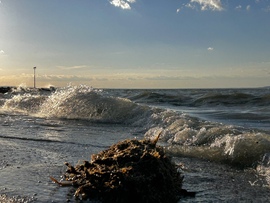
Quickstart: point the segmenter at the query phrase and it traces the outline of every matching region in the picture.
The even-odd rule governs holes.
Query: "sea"
[[[48,89],[44,88],[34,89],[23,86],[17,87],[6,93],[0,93],[0,202],[95,202],[91,200],[83,201],[73,197],[75,189],[71,187],[60,187],[50,180],[50,176],[60,180],[66,169],[65,162],[75,165],[82,160],[90,160],[91,155],[106,149],[113,144],[126,139],[153,139],[160,135],[158,145],[162,146],[176,164],[184,177],[183,188],[196,193],[196,197],[183,197],[178,202],[270,202],[270,88],[228,89],[101,89],[83,85],[74,86],[69,85],[65,87]]]

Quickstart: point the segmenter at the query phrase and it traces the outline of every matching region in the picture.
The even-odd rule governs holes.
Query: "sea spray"
[[[90,88],[88,86],[84,86],[72,86],[57,90],[56,92],[49,96],[49,98],[41,105],[39,115],[41,116],[61,118],[70,119],[78,119],[87,120],[95,122],[112,123],[134,123],[139,120],[145,118],[141,115],[147,114],[150,108],[139,105],[132,102],[128,99],[108,96],[101,91],[96,89]]]
[[[24,93],[26,94],[20,94],[14,95],[9,99],[7,99],[4,103],[2,107],[3,110],[7,110],[13,112],[15,111],[20,112],[26,114],[37,113],[38,110],[39,112],[40,105],[46,100],[46,96],[38,95],[40,94],[35,95],[28,93]]]
[[[256,166],[262,159],[264,155],[270,151],[270,138],[269,133],[257,130],[253,130],[233,125],[227,125],[220,123],[200,119],[178,111],[170,110],[138,104],[126,98],[113,96],[107,92],[84,85],[78,86],[68,86],[63,88],[59,88],[54,92],[43,92],[29,89],[25,87],[18,88],[13,92],[1,98],[2,105],[1,110],[13,112],[19,112],[29,115],[34,115],[38,117],[86,120],[90,122],[127,124],[141,127],[145,133],[145,137],[150,137],[155,135],[161,133],[161,141],[166,144],[169,152],[176,155],[191,156],[236,165],[241,167]],[[246,99],[246,97],[259,98],[251,94],[240,94],[232,93],[232,98],[239,97]],[[221,99],[216,94],[209,94],[203,95],[199,98],[206,98],[208,104],[210,98]],[[265,98],[269,94],[265,93],[261,98]],[[166,95],[169,99],[173,97]],[[242,101],[241,103],[247,103]]]
[[[257,132],[253,130],[247,130],[240,127],[205,121],[194,118],[184,114],[177,113],[170,111],[164,111],[151,116],[154,121],[155,121],[156,125],[148,130],[145,134],[146,137],[150,137],[154,136],[158,133],[162,133],[160,138],[167,146],[167,151],[176,156],[187,156],[205,159],[214,161],[227,163],[239,167],[256,167],[266,153],[270,151],[270,138],[269,134],[262,132]]]
[[[263,157],[261,162],[260,162],[256,168],[258,174],[264,177],[265,177],[265,179],[267,183],[267,185],[266,186],[270,188],[270,153],[265,153]]]

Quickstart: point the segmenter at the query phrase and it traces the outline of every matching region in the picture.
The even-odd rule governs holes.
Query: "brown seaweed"
[[[191,196],[195,193],[190,193],[182,188],[183,177],[177,169],[177,167],[165,153],[162,147],[156,146],[157,139],[153,141],[132,139],[133,140],[125,140],[113,145],[108,149],[100,152],[91,156],[91,161],[85,161],[79,164],[74,167],[68,163],[64,163],[67,165],[67,170],[64,176],[64,181],[58,181],[51,177],[52,181],[61,186],[73,186],[77,188],[75,194],[75,198],[99,200],[104,203],[111,202],[120,203],[124,202],[167,203],[177,202],[181,196]]]

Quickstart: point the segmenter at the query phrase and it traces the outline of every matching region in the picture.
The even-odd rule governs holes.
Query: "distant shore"
[[[13,92],[11,91],[19,89],[18,87],[12,86],[0,86],[0,93],[4,94],[6,93]],[[55,91],[56,89],[55,87],[43,88],[35,88],[31,87],[29,88],[25,88],[27,89],[20,88],[26,91],[38,90],[39,91]]]
[[[3,94],[18,90],[21,90],[26,92],[35,90],[36,91],[48,91],[52,92],[56,90],[58,88],[51,86],[49,88],[45,87],[37,88],[31,87],[27,87],[5,86],[0,86],[0,95],[1,93]],[[219,90],[226,89],[270,89],[270,86],[266,86],[262,87],[256,87],[238,88],[201,88],[204,89],[221,89]],[[200,88],[190,88],[193,89],[202,89]],[[177,88],[180,89],[187,89],[185,88]],[[107,89],[111,89],[109,88],[104,88]],[[152,90],[150,87],[149,90]],[[121,87],[120,89],[122,89]]]

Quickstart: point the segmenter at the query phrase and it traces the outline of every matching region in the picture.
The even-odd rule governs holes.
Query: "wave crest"
[[[139,117],[147,112],[147,108],[134,103],[127,99],[108,96],[104,93],[102,91],[91,88],[87,86],[76,86],[74,87],[68,87],[58,90],[47,99],[41,106],[39,114],[43,116],[52,117],[64,118],[71,119],[85,119],[98,122],[121,123],[125,123],[132,122],[135,118],[140,119]]]
[[[165,111],[152,115],[153,122],[157,124],[149,129],[145,134],[145,136],[150,138],[154,137],[158,134],[160,134],[160,139],[167,147],[168,152],[178,156],[188,156],[226,163],[240,167],[250,167],[258,165],[266,153],[270,152],[270,135],[263,132],[257,132],[234,126],[200,120],[189,116],[185,114],[179,114],[169,111]]]

